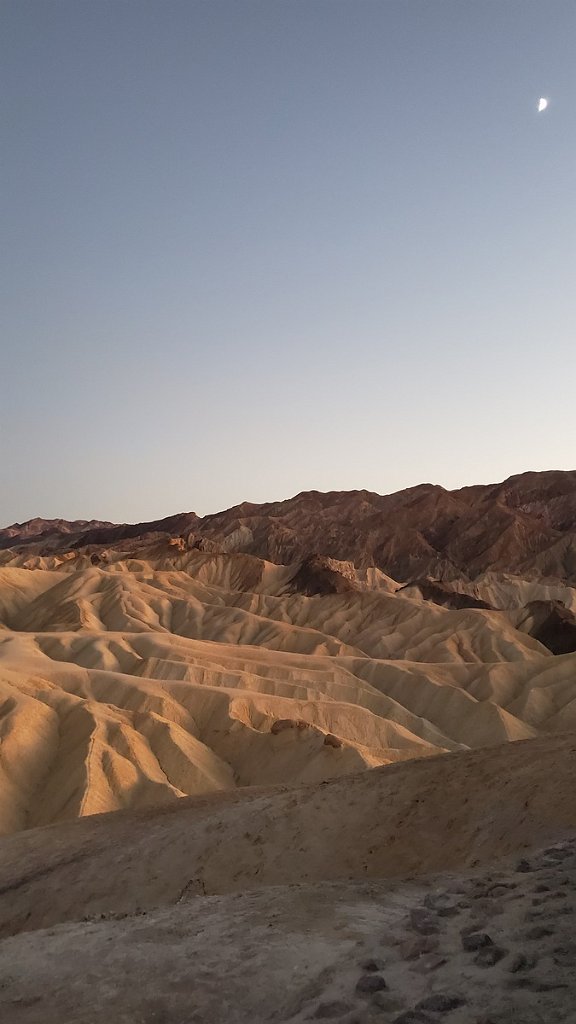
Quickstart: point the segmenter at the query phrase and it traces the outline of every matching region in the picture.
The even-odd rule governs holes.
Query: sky
[[[190,509],[205,515],[244,501],[277,500],[305,490],[360,489],[385,493],[426,481],[452,487],[499,480],[525,470],[574,468],[576,432],[576,5],[573,0],[80,0],[0,0],[0,526],[38,516],[139,522]],[[549,97],[549,109],[537,114],[538,97]]]

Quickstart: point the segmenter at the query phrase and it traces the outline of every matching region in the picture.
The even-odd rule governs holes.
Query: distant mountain
[[[151,544],[178,542],[178,549],[248,553],[281,564],[303,561],[317,555],[352,563],[359,569],[375,566],[398,581],[428,578],[446,581],[463,578],[474,579],[488,571],[511,572],[530,578],[552,577],[576,583],[576,471],[527,472],[497,484],[472,486],[452,491],[427,483],[384,496],[367,491],[322,492],[308,491],[284,501],[260,504],[244,503],[222,512],[202,518],[191,512],[135,525],[59,520],[35,520],[0,530],[0,547],[37,555],[86,550],[103,559],[107,548],[123,548],[130,556],[144,556]]]
[[[13,543],[20,546],[31,543],[49,544],[52,539],[58,544],[65,537],[69,540],[71,535],[81,535],[90,529],[114,526],[110,523],[96,520],[81,520],[69,521],[61,519],[50,519],[35,518],[23,523],[16,523],[0,530],[0,548],[11,547]]]

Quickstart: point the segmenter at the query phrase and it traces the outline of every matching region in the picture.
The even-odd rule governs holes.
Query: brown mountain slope
[[[3,564],[25,551],[29,556],[49,553],[87,550],[106,559],[106,549],[122,543],[125,552],[138,556],[153,542],[176,537],[184,548],[209,547],[215,550],[248,553],[283,565],[318,555],[353,563],[359,569],[375,566],[399,581],[422,577],[450,580],[466,577],[472,579],[489,570],[516,573],[530,578],[549,576],[576,583],[576,471],[520,474],[499,484],[469,487],[451,491],[429,483],[384,496],[365,491],[339,492],[304,492],[287,501],[259,504],[245,503],[218,514],[200,518],[191,512],[148,523],[118,526],[62,523],[57,528],[47,523],[45,537],[39,524],[17,524],[0,532],[0,548],[4,548]]]

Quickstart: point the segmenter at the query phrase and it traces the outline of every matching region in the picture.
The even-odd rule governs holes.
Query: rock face
[[[358,589],[354,567],[349,563],[339,562],[324,556],[313,555],[304,559],[290,582],[290,588],[295,592],[310,596],[347,593]]]
[[[531,601],[521,613],[517,621],[517,628],[528,633],[550,650],[554,654],[560,655],[576,651],[576,615],[559,600]]]
[[[0,530],[0,548],[11,548],[37,554],[95,547],[128,546],[134,556],[150,542],[174,536],[193,536],[192,544],[210,543],[218,550],[251,554],[281,564],[301,562],[317,554],[341,562],[352,562],[359,570],[374,565],[401,582],[428,577],[445,581],[465,577],[472,579],[488,570],[517,573],[527,577],[551,577],[576,582],[576,472],[551,471],[514,476],[500,484],[475,486],[449,491],[437,485],[424,484],[385,496],[366,491],[330,492],[306,491],[286,501],[260,504],[245,503],[217,514],[200,518],[193,513],[182,513],[162,520],[132,525],[37,520]],[[327,582],[323,569],[321,586]],[[312,565],[312,575],[321,571]]]
[[[430,601],[442,607],[456,609],[475,608],[489,610],[493,607],[487,602],[468,594],[458,592],[450,584],[428,579],[413,580],[400,589],[399,593],[403,593],[407,597],[414,596],[422,600]]]

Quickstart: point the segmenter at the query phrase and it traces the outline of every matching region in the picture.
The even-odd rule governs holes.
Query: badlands
[[[428,484],[384,497],[366,492],[305,493],[285,502],[242,506],[201,519],[192,512],[138,525],[37,520],[0,529],[0,1020],[20,1024],[112,1021],[167,1024],[308,1021],[486,1024],[576,1021],[576,944],[572,936],[576,890],[576,473],[528,473],[496,485],[449,491]]]

